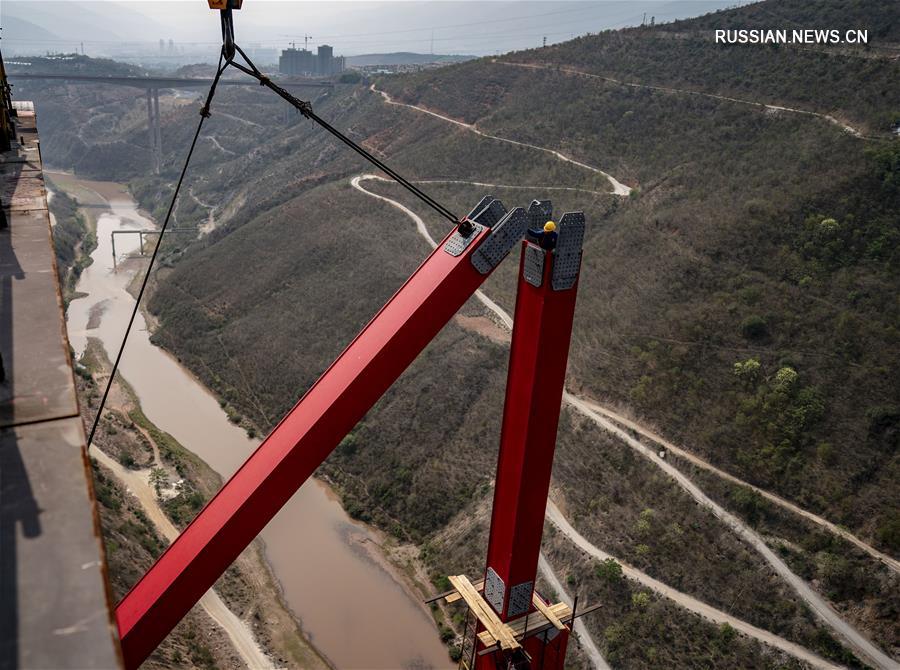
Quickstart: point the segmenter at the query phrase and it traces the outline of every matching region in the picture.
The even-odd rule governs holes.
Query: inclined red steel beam
[[[553,266],[559,257],[523,241],[502,428],[486,569],[485,596],[504,621],[519,617],[532,609],[531,600],[538,562],[572,328],[577,288],[577,273],[580,262],[580,240],[570,256],[574,279],[568,289],[554,290]],[[535,263],[531,264],[532,282],[540,278],[540,286],[533,285],[526,277],[527,253],[536,261],[543,257],[543,273],[534,271]],[[563,228],[560,239],[561,244],[567,231]]]
[[[118,605],[116,615],[126,668],[136,668],[210,587],[433,338],[490,274],[474,269],[471,257],[491,231],[478,226],[470,243],[457,257],[449,254],[442,242],[344,351],[217,494]]]

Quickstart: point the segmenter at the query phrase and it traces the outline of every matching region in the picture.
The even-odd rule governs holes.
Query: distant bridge
[[[212,78],[115,76],[102,76],[67,74],[15,73],[8,73],[7,78],[12,81],[21,80],[54,80],[78,82],[99,83],[150,89],[173,88],[208,87],[212,82]],[[300,82],[287,80],[281,80],[277,83],[284,88],[334,88],[334,83],[330,81],[318,80],[309,80]],[[221,79],[218,86],[238,86],[257,85],[256,81],[244,79]]]
[[[213,78],[114,76],[101,76],[70,74],[8,73],[6,77],[12,81],[54,81],[91,84],[105,84],[146,89],[150,154],[154,173],[159,173],[162,161],[161,142],[161,133],[159,119],[159,89],[210,87]],[[334,88],[334,82],[321,80],[293,81],[278,81],[279,86],[287,89],[296,88]],[[241,86],[256,85],[257,81],[244,79],[220,79],[218,86]]]

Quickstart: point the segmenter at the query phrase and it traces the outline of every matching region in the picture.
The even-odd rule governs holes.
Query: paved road
[[[582,414],[638,451],[671,477],[698,503],[709,510],[740,537],[757,551],[770,566],[787,582],[814,613],[846,642],[851,649],[865,661],[882,670],[894,670],[900,666],[846,621],[817,593],[801,578],[791,571],[784,561],[773,552],[759,535],[739,519],[710,498],[685,475],[670,463],[661,458],[658,453],[635,439],[623,429],[616,426],[593,408],[590,403],[566,391],[563,400]]]

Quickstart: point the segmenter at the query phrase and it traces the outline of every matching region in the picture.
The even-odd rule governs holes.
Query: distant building
[[[279,72],[290,75],[311,74],[315,72],[315,56],[309,51],[305,49],[299,49],[292,48],[283,50],[279,58]]]
[[[328,76],[342,72],[345,68],[345,57],[333,57],[333,47],[329,45],[320,45],[315,54],[306,49],[289,48],[282,51],[279,60],[279,73],[293,75],[317,75]]]
[[[333,64],[333,48],[329,45],[320,45],[317,50],[317,58],[316,63],[317,67],[316,74],[328,76],[332,74]]]

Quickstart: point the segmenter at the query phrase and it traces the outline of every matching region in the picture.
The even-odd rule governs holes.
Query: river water
[[[261,533],[267,557],[290,605],[312,643],[339,668],[400,668],[414,666],[453,667],[429,614],[370,552],[376,537],[367,527],[350,519],[328,487],[316,480],[308,481]],[[230,476],[259,443],[229,421],[213,395],[167,353],[151,344],[144,317],[138,313],[119,371],[134,389],[148,418],[209,464],[223,479]],[[125,289],[140,264],[126,262],[114,271],[110,237],[112,231],[157,227],[137,210],[135,203],[120,185],[57,175],[55,180],[84,204],[87,199],[95,203],[87,213],[96,217],[98,246],[92,254],[94,262],[82,273],[76,289],[88,296],[71,301],[68,311],[68,333],[77,357],[84,351],[88,336],[100,339],[110,359],[114,357],[135,301]],[[116,251],[119,258],[138,252],[139,235],[116,235]]]

